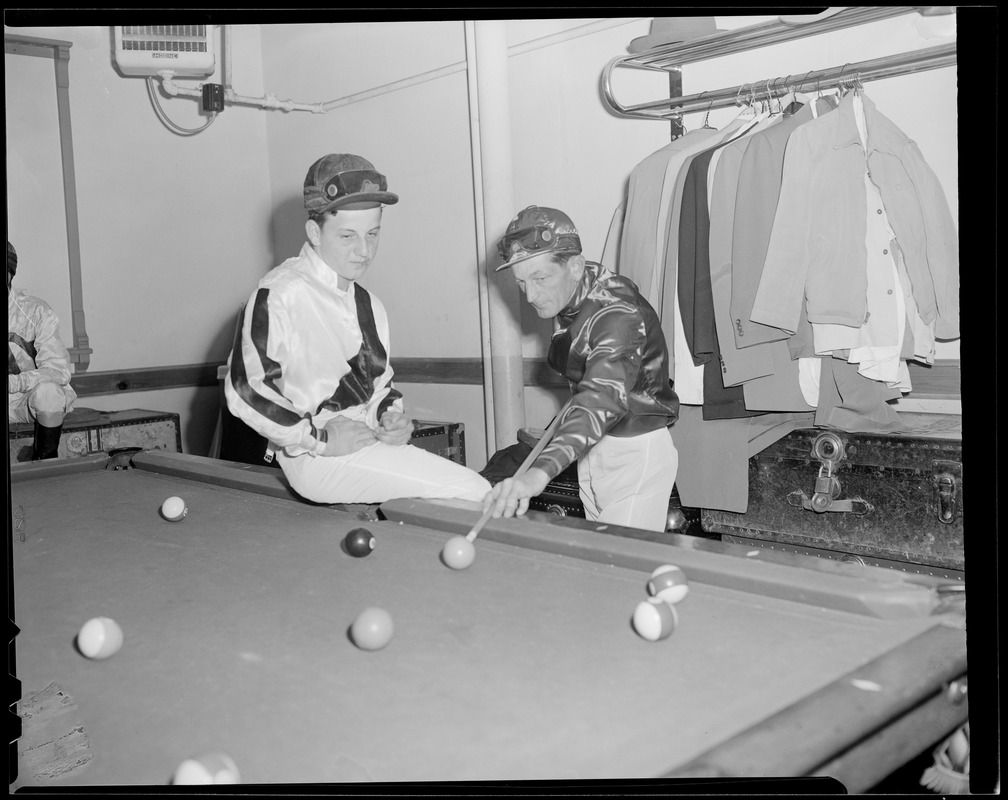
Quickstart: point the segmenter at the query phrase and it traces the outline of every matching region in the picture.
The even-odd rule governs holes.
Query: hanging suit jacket
[[[657,270],[662,280],[655,288],[655,299],[653,305],[658,313],[667,338],[670,356],[675,364],[677,354],[681,354],[673,375],[680,402],[698,405],[703,405],[703,367],[694,365],[687,343],[679,306],[677,280],[679,249],[678,245],[684,184],[689,164],[694,154],[715,144],[734,138],[752,127],[758,120],[744,112],[723,128],[715,132],[709,142],[705,142],[691,154],[679,162],[677,177],[672,185],[665,218],[659,220],[658,233],[663,237],[664,251],[659,256]]]
[[[754,415],[745,408],[742,387],[724,385],[723,372],[715,326],[709,251],[710,222],[707,185],[709,167],[715,148],[711,148],[695,156],[689,166],[683,185],[683,194],[679,226],[677,291],[686,339],[695,365],[703,364],[703,418],[708,419],[738,418]],[[723,142],[718,148],[728,146]]]
[[[740,164],[735,199],[731,252],[732,287],[730,309],[736,347],[742,348],[787,339],[788,333],[778,328],[759,324],[750,319],[754,299],[762,274],[781,190],[784,156],[790,138],[797,128],[814,120],[811,105],[806,104],[802,109],[770,128],[753,134]],[[823,114],[830,109],[824,103]]]
[[[619,259],[613,262],[603,260],[612,270],[632,280],[666,325],[656,287],[661,286],[664,261],[664,236],[671,198],[683,159],[708,145],[707,141],[719,131],[703,128],[689,132],[647,157],[634,167],[630,176],[619,244]],[[674,372],[670,367],[670,373],[674,378]]]
[[[735,344],[734,323],[731,317],[730,306],[732,290],[732,244],[737,185],[742,158],[755,133],[740,137],[722,149],[715,165],[713,161],[708,177],[710,200],[710,224],[709,251],[716,331],[724,369],[725,385],[738,385],[755,378],[770,375],[774,370],[772,357],[767,345],[758,345],[741,349]],[[780,118],[770,118],[765,122],[769,125],[779,124]]]

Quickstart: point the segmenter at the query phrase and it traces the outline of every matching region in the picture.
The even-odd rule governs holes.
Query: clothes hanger
[[[717,130],[709,124],[709,116],[711,109],[713,105],[713,99],[707,110],[703,124],[700,129]],[[697,97],[697,101],[701,100],[703,96],[708,91],[704,90]]]
[[[717,130],[709,124],[709,115],[713,105],[713,99],[707,110],[704,121],[703,129]]]
[[[830,94],[824,96],[822,93],[820,80],[817,78],[817,102],[821,100],[832,108],[830,109],[835,109],[838,105],[838,99],[836,95]]]
[[[735,99],[735,105],[743,109],[739,114],[739,118],[749,118],[755,115],[755,110],[752,105],[746,102],[740,101],[742,91],[746,88],[746,84],[740,84]]]
[[[845,74],[847,68],[850,62],[848,62],[842,68],[837,82],[838,93],[841,98],[846,97],[851,88],[849,80],[849,76]]]
[[[773,109],[773,97],[771,89],[771,79],[767,79],[765,82],[765,108],[767,116],[771,116],[775,113]]]
[[[766,84],[767,97],[771,116],[779,115],[782,110],[779,100],[779,97],[776,93],[776,82],[781,79],[777,77],[768,80]]]
[[[766,119],[769,114],[768,112],[766,100],[758,95],[757,83],[748,83],[749,97],[748,103],[752,111],[751,121],[744,128],[742,132],[749,130],[758,123]]]
[[[811,97],[805,94],[800,91],[805,84],[809,75],[811,74],[812,70],[810,70],[797,85],[793,90],[795,99],[805,104],[809,103],[813,100]]]
[[[750,104],[755,110],[755,114],[753,118],[753,125],[763,120],[769,115],[766,102],[765,100],[759,98],[757,91],[757,84],[753,83],[749,84],[750,94]]]
[[[789,83],[791,76],[789,73],[785,78],[774,78],[774,90],[777,94],[777,113],[784,117],[790,116],[802,107],[802,103],[797,103],[794,91]],[[776,85],[779,79],[781,86],[779,90]]]
[[[786,117],[793,115],[810,103],[810,98],[797,92],[794,87],[790,87],[789,90],[782,103],[785,106],[783,114]],[[817,111],[813,102],[812,107],[813,118],[817,117]],[[799,89],[804,83],[804,79],[796,85]],[[804,76],[807,78],[811,70]],[[790,74],[785,80],[786,81],[790,78]]]
[[[788,82],[791,76],[789,74],[782,79],[775,79],[774,83],[776,84],[777,80],[781,80],[781,91],[778,96],[778,104],[779,112],[783,116],[790,116],[796,109],[790,108],[795,102],[795,97],[794,92]]]

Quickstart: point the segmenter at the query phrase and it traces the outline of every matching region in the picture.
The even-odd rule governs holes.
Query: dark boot
[[[34,438],[33,460],[39,460],[57,458],[62,429],[62,425],[54,427],[46,427],[35,421]]]

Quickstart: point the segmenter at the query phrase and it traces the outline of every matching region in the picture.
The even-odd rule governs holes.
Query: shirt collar
[[[322,258],[313,247],[310,242],[305,242],[302,247],[301,256],[307,260],[309,272],[340,297],[349,298],[354,298],[355,281],[351,281],[346,290],[340,289],[338,283],[339,276]]]
[[[838,149],[855,144],[860,144],[861,140],[855,118],[854,103],[855,91],[850,91],[842,99],[835,112],[834,149]],[[864,110],[867,144],[865,148],[866,152],[877,150],[893,155],[897,154],[897,142],[890,142],[879,124],[881,117],[876,110],[876,105],[862,92],[861,97]]]
[[[567,305],[559,312],[558,316],[568,317],[572,317],[576,315],[598,277],[602,268],[600,264],[586,260],[584,272],[580,281]]]

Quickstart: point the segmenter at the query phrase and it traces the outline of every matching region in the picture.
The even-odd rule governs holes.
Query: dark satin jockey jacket
[[[628,437],[644,434],[671,425],[678,417],[679,401],[669,381],[667,345],[656,312],[641,295],[634,284],[597,263],[586,261],[584,275],[570,302],[557,316],[548,357],[549,366],[568,379],[574,398],[550,442],[533,465],[547,472],[550,481],[605,436]]]

